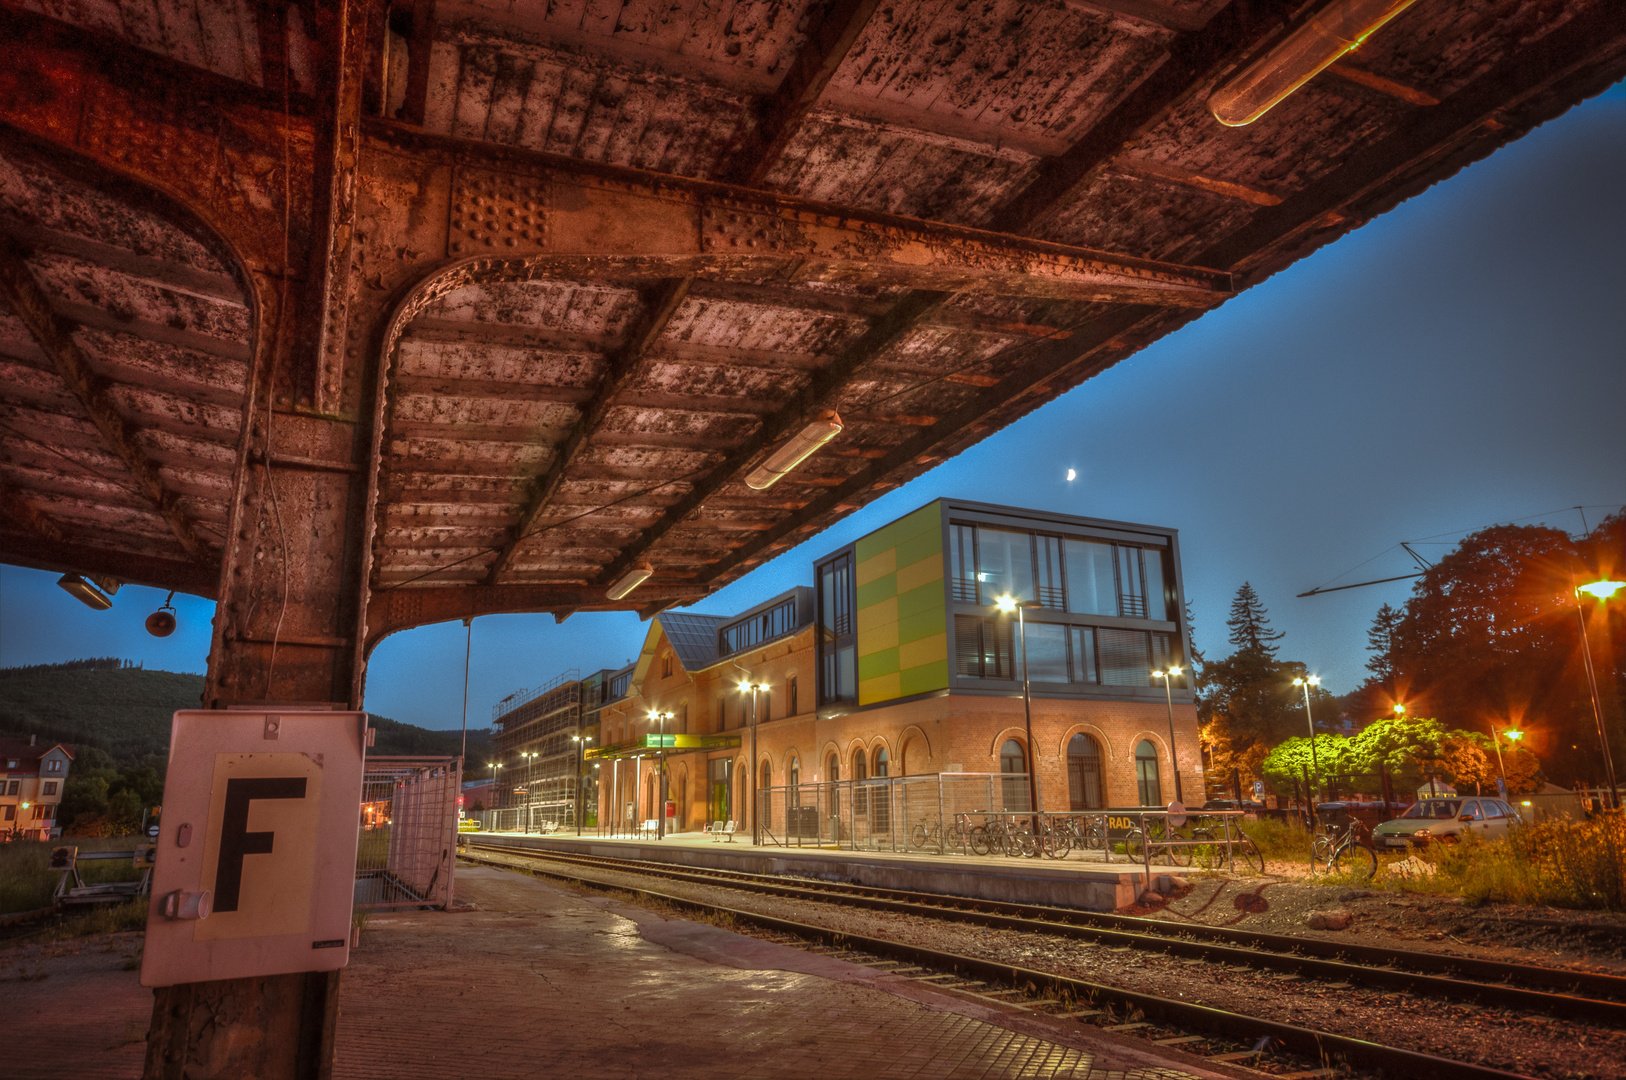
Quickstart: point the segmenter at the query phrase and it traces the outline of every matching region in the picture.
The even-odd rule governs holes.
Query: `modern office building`
[[[1056,810],[1165,805],[1180,793],[1198,802],[1204,789],[1194,696],[1183,673],[1164,682],[1152,673],[1183,666],[1189,652],[1177,534],[1172,529],[940,499],[815,562],[812,587],[796,588],[734,617],[667,612],[653,619],[622,699],[601,711],[601,739],[588,754],[598,768],[602,820],[643,823],[659,813],[658,763],[664,758],[672,827],[683,831],[717,819],[747,821],[752,790],[821,782],[944,773],[1026,773],[1036,756],[1040,808]],[[1029,747],[1022,678],[1024,637],[1033,748]],[[1001,597],[1022,606],[1020,615],[1000,610]]]

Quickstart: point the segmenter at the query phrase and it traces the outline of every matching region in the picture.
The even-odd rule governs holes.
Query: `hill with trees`
[[[107,755],[107,766],[125,770],[152,767],[161,775],[167,759],[172,714],[177,710],[201,708],[204,676],[130,667],[115,657],[56,664],[0,669],[0,736],[30,737],[94,748]],[[460,732],[427,729],[373,715],[370,723],[379,730],[372,753],[382,755],[456,755],[460,749]],[[487,753],[491,732],[483,728],[469,730],[470,759],[482,758]]]
[[[76,759],[64,788],[60,816],[68,835],[91,836],[127,835],[140,827],[144,808],[161,805],[172,715],[176,710],[201,708],[204,678],[195,674],[143,670],[117,658],[95,658],[62,663],[0,669],[0,735],[72,744]],[[454,756],[460,752],[460,732],[425,729],[378,716],[368,718],[378,733],[370,755]],[[490,729],[469,731],[469,757],[477,763],[489,754]]]

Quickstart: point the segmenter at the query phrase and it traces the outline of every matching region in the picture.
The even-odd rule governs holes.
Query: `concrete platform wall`
[[[499,843],[514,849],[564,852],[769,875],[791,875],[879,887],[1016,903],[1030,903],[1092,911],[1109,911],[1132,904],[1147,885],[1145,874],[1139,870],[1078,869],[1022,863],[979,865],[914,857],[904,859],[850,852],[752,848],[716,843],[609,841],[591,838],[480,833],[464,833],[471,842]]]

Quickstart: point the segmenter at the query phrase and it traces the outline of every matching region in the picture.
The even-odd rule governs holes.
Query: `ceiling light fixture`
[[[620,600],[652,576],[653,572],[652,566],[646,563],[635,566],[610,586],[605,593],[609,600]]]
[[[1210,96],[1209,107],[1217,121],[1236,128],[1252,123],[1327,67],[1362,44],[1373,33],[1413,4],[1416,0],[1334,0],[1249,67],[1223,85]]]
[[[116,579],[110,576],[92,576],[87,578],[78,574],[65,574],[56,582],[59,586],[89,607],[95,610],[106,610],[111,608],[113,595],[117,593],[120,585]]]
[[[822,410],[815,420],[785,442],[760,465],[745,477],[746,485],[755,490],[765,490],[794,469],[803,461],[842,431],[843,427],[839,415],[833,410]]]

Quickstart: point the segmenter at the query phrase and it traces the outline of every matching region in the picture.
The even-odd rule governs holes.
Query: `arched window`
[[[892,787],[888,785],[872,792],[872,803],[871,810],[873,830],[879,832],[888,830],[890,826],[890,801],[892,797]],[[889,763],[886,749],[883,744],[874,751],[873,776],[878,779],[888,776]]]
[[[793,756],[788,759],[786,769],[786,783],[789,790],[790,805],[800,807],[800,770],[799,759]]]
[[[758,793],[760,809],[760,820],[763,828],[772,828],[772,810],[769,792],[772,786],[771,765],[767,760],[761,763]]]
[[[1027,770],[1026,765],[1026,757],[1023,746],[1012,738],[1003,744],[1000,751],[1000,771],[1005,774],[1025,774]],[[1029,786],[1019,779],[1008,778],[1002,781],[1003,810],[1030,810],[1028,804]]]
[[[852,762],[852,777],[855,782],[864,782],[868,777],[866,756],[864,749],[860,748],[854,751]],[[854,815],[868,815],[868,804],[867,791],[860,789],[855,792],[852,810]]]
[[[1070,809],[1074,811],[1100,809],[1105,806],[1101,751],[1099,745],[1093,737],[1080,733],[1074,735],[1067,746],[1067,761],[1070,796]]]
[[[664,653],[662,657],[662,677],[669,677],[673,674],[672,653]]]
[[[840,819],[840,791],[835,785],[840,779],[840,771],[838,754],[832,752],[828,756],[826,766],[826,779],[829,783],[829,805],[827,813],[829,817]]]
[[[1162,806],[1157,748],[1148,740],[1143,740],[1136,746],[1135,759],[1139,804],[1143,806]]]

